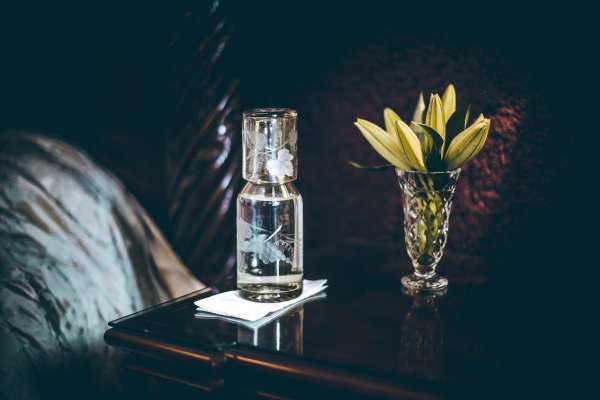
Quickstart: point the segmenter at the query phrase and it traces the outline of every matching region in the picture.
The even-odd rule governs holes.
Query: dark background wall
[[[517,237],[528,237],[536,222],[562,218],[554,209],[559,193],[558,184],[566,175],[557,139],[571,134],[562,116],[569,115],[576,78],[571,72],[577,55],[579,9],[550,6],[525,8],[524,4],[490,3],[469,5],[392,2],[227,2],[218,5],[234,35],[223,55],[224,74],[239,82],[240,108],[274,105],[298,108],[300,116],[300,188],[306,200],[306,240],[325,246],[343,241],[367,245],[397,246],[401,239],[400,195],[391,172],[373,176],[347,167],[348,159],[375,164],[380,160],[357,133],[351,123],[358,116],[382,123],[381,110],[389,105],[408,118],[419,91],[441,91],[449,81],[456,84],[460,101],[471,101],[476,110],[492,117],[494,132],[483,155],[465,169],[453,217],[450,249],[459,252],[502,255]],[[201,31],[207,11],[216,6],[210,2],[185,2],[139,3],[96,2],[79,6],[29,5],[2,11],[1,129],[34,129],[57,134],[87,150],[121,177],[170,236],[169,189],[166,180],[166,148],[172,137],[170,113],[174,105],[169,94],[174,58],[168,47],[184,22],[199,16],[196,22]]]

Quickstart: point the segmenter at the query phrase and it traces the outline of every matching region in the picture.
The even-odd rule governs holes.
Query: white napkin
[[[246,327],[251,330],[257,330],[277,319],[283,315],[306,303],[322,299],[327,297],[327,293],[321,292],[303,300],[293,304],[285,308],[271,313],[266,316],[255,321],[249,321],[231,317],[199,311],[196,312],[195,317],[203,319],[218,319]]]
[[[238,291],[229,291],[196,301],[197,311],[231,317],[249,321],[255,321],[260,319],[271,313],[280,310],[297,303],[327,288],[327,279],[322,279],[313,281],[307,280],[303,280],[303,293],[298,297],[288,301],[273,303],[262,303],[246,300],[239,296]]]

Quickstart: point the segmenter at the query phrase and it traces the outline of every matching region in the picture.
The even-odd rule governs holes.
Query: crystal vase
[[[404,232],[407,252],[412,262],[414,269],[413,273],[402,278],[401,282],[406,289],[412,292],[440,291],[447,287],[449,281],[436,273],[436,268],[443,255],[447,240],[452,200],[455,189],[460,173],[460,168],[452,171],[434,172],[396,171],[403,194]]]

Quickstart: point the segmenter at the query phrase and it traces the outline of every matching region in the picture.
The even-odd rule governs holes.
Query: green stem
[[[433,258],[434,246],[440,232],[440,230],[444,223],[443,216],[441,212],[443,199],[441,198],[440,193],[435,190],[435,186],[431,177],[418,176],[418,178],[423,190],[419,190],[418,196],[419,212],[420,219],[417,223],[419,224],[419,241],[418,243],[419,255],[418,259],[425,263],[429,263],[422,258],[426,257],[428,261]],[[426,196],[423,198],[419,197],[422,193]]]

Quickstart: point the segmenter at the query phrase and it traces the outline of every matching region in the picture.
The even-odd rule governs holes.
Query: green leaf
[[[412,121],[414,121],[418,123],[423,123],[424,121],[425,116],[426,108],[423,95],[423,92],[420,92],[416,107],[413,114]]]
[[[431,156],[427,159],[426,163],[427,171],[445,171],[447,170],[447,166],[444,160],[438,155],[440,154],[436,152],[431,154]]]
[[[456,94],[454,86],[451,84],[449,84],[443,94],[442,98],[442,102],[444,117],[446,121],[453,115],[456,109]]]
[[[443,140],[440,134],[432,128],[425,125],[413,123],[411,126],[416,135],[421,141],[421,137],[425,137],[427,142],[430,143],[430,148],[427,154],[424,153],[424,160],[428,171],[440,171],[445,169],[445,165],[442,159],[441,151],[443,144]]]
[[[418,130],[426,132],[431,139],[433,143],[433,146],[439,155],[441,156],[441,153],[444,142],[444,139],[441,134],[434,129],[424,124],[415,124],[418,128]]]
[[[433,146],[433,141],[429,133],[425,130],[418,124],[415,121],[411,122],[410,127],[418,138],[421,145],[423,155],[423,159],[427,158]]]
[[[439,132],[442,137],[445,138],[445,124],[444,115],[442,107],[442,102],[438,94],[431,94],[430,100],[426,116],[426,125],[434,129]]]
[[[445,144],[449,144],[455,137],[467,127],[470,111],[470,105],[466,107],[461,107],[454,112],[446,124],[446,135],[444,140]]]
[[[374,172],[379,172],[384,171],[391,168],[396,168],[395,166],[391,164],[387,164],[372,166],[368,166],[352,161],[348,161],[348,162],[352,167],[360,169],[363,169]]]

